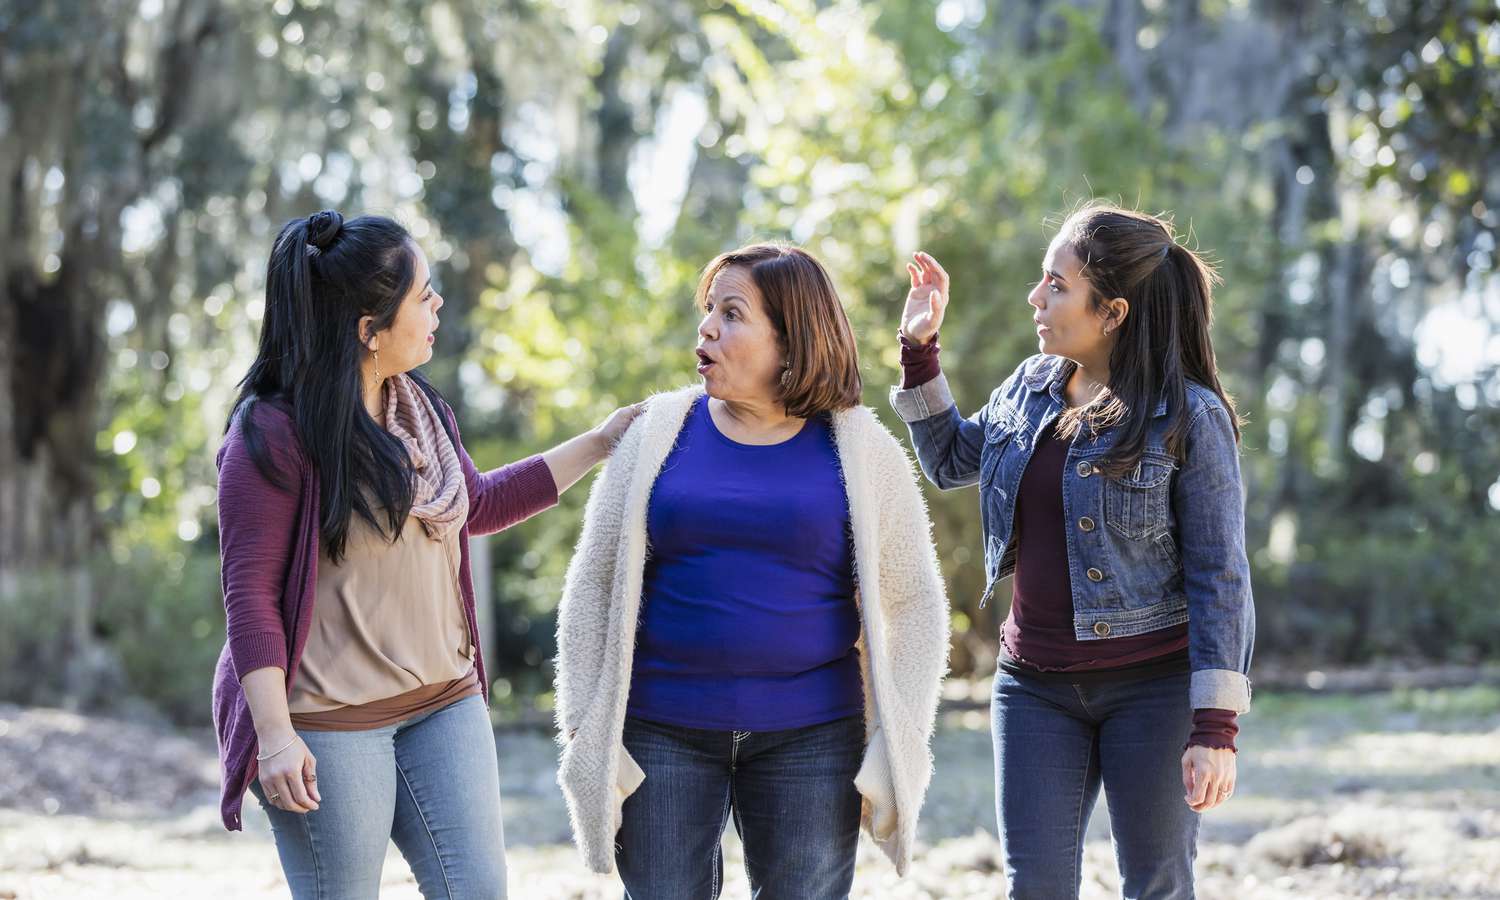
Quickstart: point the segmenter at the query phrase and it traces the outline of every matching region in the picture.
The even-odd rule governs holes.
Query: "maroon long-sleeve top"
[[[226,642],[216,669],[213,686],[213,711],[221,770],[221,815],[227,829],[240,830],[242,797],[257,773],[258,742],[239,679],[255,669],[274,666],[285,670],[288,687],[292,684],[312,619],[320,547],[318,478],[298,439],[289,408],[274,401],[258,401],[250,409],[283,487],[269,482],[250,457],[241,429],[242,414],[232,425],[218,454],[218,501],[222,584],[226,614]],[[488,472],[479,471],[459,440],[455,440],[471,506],[461,534],[460,586],[470,633],[478,634],[467,538],[500,531],[556,504],[559,495],[550,471],[540,455]],[[488,683],[482,652],[476,647],[476,669],[487,701]],[[450,407],[443,403],[440,410],[457,438],[457,424]]]

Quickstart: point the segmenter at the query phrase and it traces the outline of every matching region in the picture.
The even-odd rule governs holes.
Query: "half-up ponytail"
[[[1149,421],[1164,397],[1171,420],[1166,436],[1167,450],[1181,460],[1187,428],[1187,382],[1193,381],[1211,390],[1227,408],[1238,439],[1238,419],[1233,402],[1220,385],[1210,331],[1212,320],[1212,289],[1220,280],[1212,265],[1197,253],[1178,242],[1170,220],[1094,202],[1074,213],[1063,225],[1062,234],[1084,265],[1082,274],[1092,289],[1094,307],[1102,312],[1108,299],[1121,297],[1130,304],[1109,361],[1110,383],[1105,395],[1059,422],[1059,433],[1069,436],[1081,427],[1119,426],[1121,434],[1099,467],[1109,477],[1119,477],[1135,468],[1144,449]]]
[[[413,492],[411,464],[401,443],[370,416],[365,405],[361,364],[366,350],[357,326],[363,316],[372,316],[374,332],[390,327],[416,276],[416,249],[406,229],[387,217],[363,216],[346,222],[340,213],[330,210],[288,222],[277,235],[267,265],[265,310],[257,356],[244,378],[226,430],[238,419],[251,457],[268,480],[286,486],[283,474],[276,471],[250,410],[262,399],[282,406],[291,414],[300,444],[318,475],[322,547],[335,561],[343,557],[351,516],[356,514],[395,538],[409,514]],[[409,374],[432,393],[419,375]]]

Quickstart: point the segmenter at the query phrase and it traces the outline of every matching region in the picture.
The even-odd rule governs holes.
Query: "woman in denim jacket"
[[[988,598],[1001,578],[1014,574],[1012,609],[1004,623],[992,707],[999,829],[1013,898],[1078,896],[1084,832],[1100,787],[1105,788],[1124,897],[1191,898],[1199,814],[1224,802],[1234,792],[1237,715],[1249,710],[1254,614],[1245,546],[1237,416],[1218,379],[1210,336],[1212,267],[1176,242],[1169,222],[1095,202],[1069,217],[1047,250],[1040,279],[1029,295],[1041,353],[1025,360],[972,416],[960,415],[938,363],[938,332],[949,299],[947,275],[931,255],[916,253],[901,328],[903,380],[890,399],[909,426],[923,473],[942,490],[979,483]]]

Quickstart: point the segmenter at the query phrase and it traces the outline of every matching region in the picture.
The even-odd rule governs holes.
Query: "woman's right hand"
[[[922,251],[913,254],[913,262],[908,262],[906,267],[911,279],[911,288],[907,296],[901,319],[900,331],[911,341],[924,344],[930,342],[937,333],[942,322],[949,299],[949,276],[932,256]]]
[[[610,455],[637,416],[644,410],[646,404],[642,401],[615,410],[598,426],[594,429],[602,441],[605,456]]]
[[[259,762],[258,779],[267,802],[285,811],[296,813],[305,813],[318,809],[321,798],[316,783],[316,760],[307,746],[299,736],[269,742],[269,748],[262,744],[263,750],[284,746],[286,748]]]

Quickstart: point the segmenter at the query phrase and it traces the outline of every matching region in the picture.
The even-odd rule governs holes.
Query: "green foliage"
[[[101,601],[97,622],[98,636],[117,659],[124,682],[118,686],[127,695],[148,699],[153,706],[177,722],[207,723],[212,712],[206,687],[211,684],[224,633],[224,614],[219,586],[219,560],[211,546],[154,551],[149,545],[135,547],[123,561],[112,559],[102,563],[95,572]]]
[[[131,196],[105,198],[132,211],[110,266],[100,266],[96,314],[76,326],[107,348],[96,440],[87,451],[104,554],[92,631],[130,685],[182,718],[199,718],[223,628],[213,556],[214,455],[235,386],[254,350],[267,242],[283,220],[326,206],[393,214],[413,228],[447,300],[432,376],[453,401],[473,457],[488,468],[540,451],[597,423],[615,407],[693,380],[694,283],[716,252],[761,237],[801,242],[829,264],[858,337],[868,402],[904,437],[884,398],[897,376],[896,314],[906,289],[902,261],[919,246],[937,256],[954,276],[943,362],[961,406],[971,411],[1036,347],[1025,297],[1059,217],[1090,196],[1175,214],[1188,242],[1220,261],[1215,337],[1224,382],[1243,412],[1249,538],[1261,624],[1259,655],[1319,662],[1401,657],[1471,660],[1495,653],[1500,619],[1486,575],[1500,532],[1500,377],[1492,363],[1455,385],[1411,338],[1430,305],[1452,294],[1474,322],[1493,312],[1498,16],[1491,2],[1326,4],[1036,3],[1027,7],[899,1],[421,4],[398,0],[355,5],[229,2],[196,93],[174,94],[161,62],[188,51],[168,14],[144,22],[122,11],[97,24],[128,60],[82,97],[89,132],[58,133],[13,153],[29,185],[56,165],[68,188],[37,200],[36,227],[14,245],[55,249],[74,267],[60,224],[81,219],[104,173],[129,169]],[[552,511],[492,539],[498,705],[519,713],[546,700],[556,604],[589,484],[585,479]],[[926,490],[953,601],[958,672],[986,669],[1003,607],[976,608],[984,584],[976,497]],[[70,638],[44,574],[0,605],[0,696],[55,696]],[[46,3],[0,32],[8,60],[43,84],[74,23],[67,4]],[[643,227],[655,182],[647,155],[686,138],[686,183],[674,226],[658,237]],[[177,112],[176,129],[146,145],[140,122],[157,103]],[[702,107],[696,134],[668,134],[673,114]]]
[[[12,591],[0,597],[0,696],[23,702],[58,704],[67,694],[66,670],[69,616],[61,598],[70,596],[71,580],[60,571],[29,577]]]

